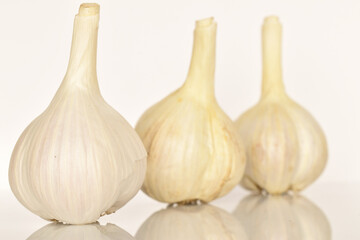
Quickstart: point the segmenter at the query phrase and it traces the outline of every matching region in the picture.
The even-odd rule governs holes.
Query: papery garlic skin
[[[325,214],[320,209],[307,199],[305,197],[298,195],[291,196],[291,195],[274,196],[268,195],[255,194],[247,197],[240,201],[240,202],[233,214],[240,221],[246,232],[249,239],[256,240],[261,240],[265,239],[270,240],[286,239],[297,240],[331,240],[331,226]]]
[[[269,17],[264,20],[263,31],[263,73],[262,94],[259,103],[239,117],[235,123],[245,145],[248,160],[245,175],[241,184],[246,188],[252,190],[265,190],[272,194],[280,194],[289,190],[300,191],[309,185],[319,177],[325,167],[327,160],[327,145],[324,133],[314,118],[304,109],[286,95],[282,81],[281,58],[281,25],[277,17]]]
[[[219,107],[214,96],[215,47],[216,29],[216,23],[210,18],[197,22],[194,34],[194,43],[193,54],[189,72],[187,79],[183,86],[146,111],[140,119],[135,128],[142,140],[148,153],[148,169],[142,190],[151,197],[160,201],[170,203],[180,202],[185,203],[195,200],[200,200],[207,202],[226,194],[239,182],[244,172],[245,160],[245,154],[242,143],[233,123]]]
[[[136,240],[131,235],[122,229],[115,225],[111,224],[101,225],[97,223],[85,225],[67,225],[56,223],[52,223],[40,229],[31,235],[27,240],[90,240]]]
[[[168,208],[157,212],[150,216],[142,225],[137,232],[135,236],[137,240],[198,240],[202,239],[241,240],[248,240],[245,231],[239,221],[234,216],[219,208],[207,204],[205,205],[182,205],[175,207],[168,207]]]
[[[20,137],[13,151],[9,171],[9,180],[12,191],[20,202],[32,212],[47,220],[55,220],[66,223],[77,224],[94,223],[102,214],[114,212],[134,196],[140,188],[144,179],[146,170],[146,151],[140,139],[133,128],[129,125],[123,117],[104,101],[99,90],[96,73],[96,59],[97,37],[99,17],[99,4],[82,4],[78,14],[75,18],[73,39],[70,60],[66,76],[48,108],[27,127]]]

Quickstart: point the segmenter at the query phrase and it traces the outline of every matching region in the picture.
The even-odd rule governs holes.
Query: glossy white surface
[[[49,239],[71,240],[84,239],[93,240],[132,239],[126,232],[133,236],[137,233],[141,226],[151,224],[150,230],[142,228],[142,232],[151,230],[151,234],[158,234],[157,240],[166,235],[168,240],[182,239],[178,234],[186,231],[187,240],[198,239],[233,239],[237,240],[250,239],[264,239],[260,237],[266,235],[269,240],[289,239],[294,240],[301,239],[312,240],[333,239],[360,240],[360,183],[348,184],[335,183],[331,184],[316,183],[304,192],[301,202],[279,197],[268,199],[261,196],[255,197],[249,197],[249,193],[238,186],[227,196],[212,202],[213,207],[208,208],[194,207],[190,210],[192,217],[187,215],[189,210],[179,210],[169,209],[159,212],[167,206],[149,198],[141,192],[124,207],[114,214],[100,218],[100,225],[113,224],[117,226],[110,225],[106,227],[92,226],[54,226],[43,220],[22,207],[13,196],[10,191],[0,191],[0,239],[22,240],[28,238],[32,240]],[[223,237],[221,233],[221,224],[226,225]],[[138,234],[138,240],[143,240],[142,235]],[[222,216],[217,219],[210,216]],[[189,228],[188,220],[193,228]]]

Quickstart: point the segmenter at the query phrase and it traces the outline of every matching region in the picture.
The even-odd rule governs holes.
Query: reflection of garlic
[[[12,190],[19,201],[31,211],[45,219],[52,219],[68,223],[80,224],[94,222],[103,214],[114,212],[134,196],[141,187],[146,172],[146,152],[140,139],[133,128],[112,108],[102,98],[98,85],[96,73],[96,55],[99,14],[99,6],[95,4],[82,4],[79,13],[75,18],[73,39],[70,60],[66,76],[48,108],[28,126],[19,139],[12,154],[9,172],[9,179]]]
[[[210,205],[198,205],[187,206],[181,205],[177,207],[169,207],[166,209],[155,213],[147,219],[140,228],[135,236],[137,240],[188,240],[212,239],[231,240],[246,240],[247,238],[245,232],[237,219],[223,210]]]
[[[143,191],[159,201],[172,203],[177,202],[187,202],[198,199],[207,202],[222,196],[231,190],[240,180],[243,174],[245,162],[245,154],[237,132],[233,123],[218,106],[214,96],[215,45],[216,31],[216,23],[210,18],[197,22],[194,34],[194,43],[192,59],[188,76],[184,85],[145,112],[137,124],[136,129],[143,141],[148,153],[148,169],[143,187]]]
[[[261,240],[265,239],[270,240],[286,239],[293,240],[331,240],[331,227],[326,217],[322,211],[307,199],[301,196],[292,196],[288,195],[280,196],[265,196],[260,194],[258,195],[250,195],[241,201],[235,211],[234,214],[242,223],[249,238],[253,240]]]
[[[104,226],[98,224],[98,223],[86,225],[69,225],[57,224],[53,223],[46,226],[31,235],[27,240],[89,240],[135,240],[130,234],[126,232],[122,229],[117,226],[112,224],[108,224]]]
[[[253,190],[265,189],[268,193],[277,194],[282,193],[289,190],[300,191],[313,182],[321,173],[326,165],[327,157],[327,147],[325,137],[320,127],[312,116],[304,109],[288,97],[285,92],[282,80],[281,65],[281,26],[277,17],[269,17],[265,19],[263,27],[263,72],[262,95],[258,104],[246,112],[236,121],[236,125],[242,138],[244,139],[248,160],[246,170],[242,185],[247,188]]]

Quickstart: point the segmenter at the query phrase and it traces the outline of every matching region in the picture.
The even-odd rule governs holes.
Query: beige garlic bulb
[[[331,227],[327,218],[321,209],[320,209],[304,197],[299,195],[290,196],[292,195],[275,196],[258,194],[249,196],[242,200],[240,202],[234,213],[234,214],[244,227],[248,237],[252,240],[277,240],[281,239],[292,240],[331,240]]]
[[[9,171],[9,180],[12,191],[20,202],[27,208],[34,213],[45,219],[74,224],[81,224],[95,222],[101,215],[114,212],[134,196],[141,187],[146,171],[146,151],[140,139],[135,131],[118,112],[106,103],[100,93],[96,71],[96,57],[99,14],[99,6],[95,4],[82,4],[78,14],[75,18],[73,37],[70,59],[66,75],[48,108],[27,127],[20,137],[13,151]]]
[[[207,204],[205,205],[182,205],[175,207],[170,206],[166,209],[157,212],[150,216],[142,225],[137,232],[135,236],[137,240],[200,240],[204,239],[219,240],[246,240],[248,239],[242,226],[236,218],[222,209]]]
[[[216,30],[217,26],[212,17],[204,20],[197,21],[194,33],[194,43],[191,63],[187,79],[183,86],[146,111],[138,122],[135,128],[143,141],[148,153],[148,169],[142,190],[151,197],[163,202],[173,203],[178,202],[186,203],[196,200],[207,202],[226,194],[239,182],[244,172],[245,160],[245,153],[234,124],[226,115],[217,104],[214,94],[215,48]]]
[[[246,189],[257,190],[263,189],[272,194],[279,194],[289,190],[300,191],[313,182],[322,173],[327,161],[327,146],[325,137],[322,130],[314,118],[303,108],[286,95],[282,81],[281,58],[281,34],[282,28],[277,17],[267,17],[264,22],[262,30],[263,37],[262,41],[263,51],[263,73],[262,92],[260,100],[257,104],[238,118],[236,122],[236,126],[244,142],[248,160],[242,184]]]
[[[85,225],[68,225],[53,223],[42,228],[31,235],[27,240],[90,240],[136,240],[131,235],[122,229],[115,225],[111,224],[101,225],[97,223]]]

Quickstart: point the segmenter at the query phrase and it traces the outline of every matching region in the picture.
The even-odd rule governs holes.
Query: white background
[[[281,0],[217,0],[189,0],[175,1],[163,0],[121,1],[99,1],[101,8],[98,55],[98,77],[103,97],[133,125],[146,109],[182,84],[187,74],[192,48],[192,34],[195,19],[214,16],[218,24],[217,46],[216,97],[221,107],[234,119],[256,102],[260,95],[261,69],[260,27],[265,16],[275,14],[279,16],[283,26],[283,59],[284,79],[288,94],[312,113],[321,125],[327,136],[329,148],[329,162],[318,182],[360,182],[360,126],[360,0],[299,0],[295,1]],[[56,1],[42,0],[2,1],[0,19],[0,151],[0,189],[9,189],[7,171],[12,150],[19,136],[26,126],[48,106],[65,73],[69,56],[74,16],[81,1],[68,0]]]

